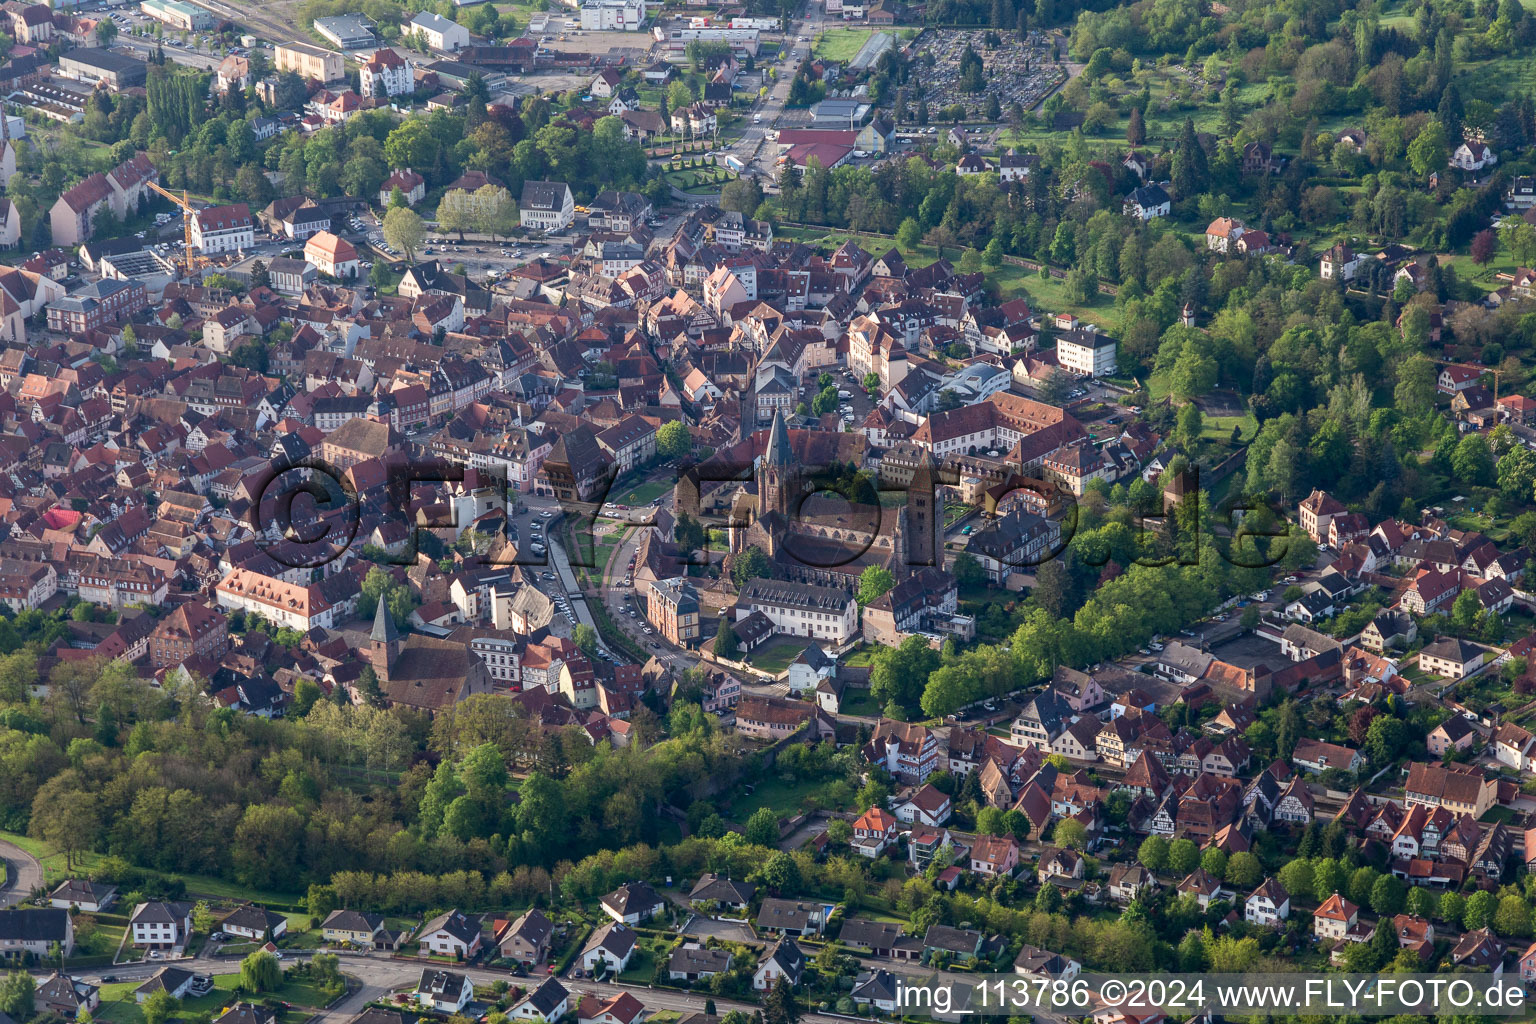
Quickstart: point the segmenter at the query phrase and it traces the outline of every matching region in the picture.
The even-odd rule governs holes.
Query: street
[[[43,886],[43,871],[38,861],[19,847],[7,842],[0,842],[0,861],[5,862],[5,884],[0,887],[0,909],[7,908],[23,900],[33,891]]]

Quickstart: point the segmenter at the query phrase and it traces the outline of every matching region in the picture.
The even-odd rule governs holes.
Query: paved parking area
[[[712,937],[734,942],[755,942],[756,938],[744,923],[717,920],[701,915],[696,917],[686,930],[688,934],[700,937]]]

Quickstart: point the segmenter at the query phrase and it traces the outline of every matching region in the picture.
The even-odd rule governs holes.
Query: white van
[[[757,125],[761,124],[762,119],[762,115],[759,113],[754,115],[753,124]]]

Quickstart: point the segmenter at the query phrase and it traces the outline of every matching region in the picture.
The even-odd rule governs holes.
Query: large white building
[[[1076,329],[1064,333],[1058,338],[1057,347],[1058,360],[1062,367],[1072,373],[1089,376],[1109,376],[1117,372],[1116,342],[1112,337],[1092,329]]]
[[[544,232],[560,231],[570,226],[574,219],[574,203],[570,187],[565,182],[527,181],[523,187],[519,209],[520,222],[522,227]]]
[[[404,28],[405,35],[420,33],[428,47],[435,50],[447,52],[456,52],[469,44],[470,38],[468,29],[435,13],[423,12],[416,15]]]
[[[853,636],[858,626],[858,605],[853,596],[839,589],[795,582],[753,579],[741,589],[735,609],[737,622],[760,610],[773,624],[777,632],[841,644]]]
[[[363,97],[393,97],[412,93],[415,89],[411,65],[393,49],[379,49],[360,68],[359,88]]]
[[[584,30],[619,31],[638,31],[643,29],[647,16],[646,0],[586,0],[580,7],[581,25]]]
[[[204,254],[234,251],[251,247],[254,243],[254,222],[246,203],[239,203],[222,206],[210,207],[197,212],[192,219],[192,242]]]

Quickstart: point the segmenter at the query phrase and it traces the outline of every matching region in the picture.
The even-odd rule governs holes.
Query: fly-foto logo
[[[370,546],[369,558],[384,564],[415,565],[424,531],[461,537],[471,524],[459,522],[461,508],[492,516],[476,525],[469,561],[483,566],[548,565],[547,542],[518,536],[510,520],[527,499],[560,513],[570,565],[594,569],[597,520],[609,515],[634,525],[666,527],[675,566],[708,565],[716,555],[754,546],[814,570],[835,570],[874,554],[911,566],[944,566],[946,553],[977,552],[1000,571],[1025,571],[1062,555],[1084,525],[1102,526],[1108,517],[1104,498],[1091,492],[1080,498],[1056,481],[1009,473],[987,488],[949,464],[867,469],[844,463],[765,465],[763,460],[710,459],[678,469],[672,511],[615,509],[607,502],[619,475],[613,465],[548,472],[531,496],[518,492],[502,467],[474,468],[439,458],[398,458],[382,462],[383,473],[357,474],[314,456],[274,461],[254,482],[250,521],[258,546],[283,566],[317,570],[355,547]],[[1086,564],[1192,565],[1217,556],[1240,568],[1263,568],[1283,561],[1292,544],[1282,510],[1241,496],[1210,507],[1194,467],[1164,490],[1158,507],[1113,512],[1129,532],[1119,547],[1084,545],[1074,555]]]

